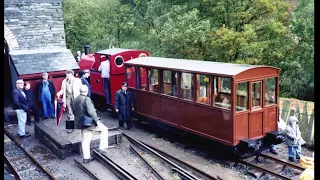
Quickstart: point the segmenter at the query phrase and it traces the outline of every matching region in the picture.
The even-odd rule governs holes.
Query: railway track
[[[150,145],[137,140],[122,132],[122,133],[130,142],[138,147],[151,153],[157,157],[158,158],[164,161],[170,165],[172,171],[178,173],[179,175],[182,179],[193,180],[201,179],[212,180],[221,180],[223,179],[218,176],[214,177],[193,166],[174,157]],[[156,174],[157,174],[156,170],[151,170]],[[163,177],[159,177],[160,180]]]
[[[177,175],[184,180],[223,180],[218,176],[214,177],[204,172],[197,168],[171,156],[160,150],[147,144],[141,142],[133,138],[122,132],[125,137],[129,140],[130,144],[129,149],[135,156],[139,157],[147,169],[142,171],[147,173],[148,169],[152,174],[144,175],[144,176],[140,175],[140,179],[137,174],[131,173],[123,168],[116,162],[112,160],[106,154],[102,153],[95,149],[92,151],[92,155],[96,160],[115,174],[119,179],[126,180],[134,180],[141,179],[142,176],[145,179],[154,179],[163,180],[168,179],[168,174],[165,176],[162,174],[164,173],[163,169],[154,168],[154,164],[150,163],[150,159],[146,158],[146,154],[142,155],[141,156],[141,152],[148,152],[147,155],[154,157],[162,162],[164,162],[169,165],[165,166],[170,170],[165,171],[168,173],[173,173]],[[91,170],[79,161],[75,159],[75,163],[86,173],[94,180],[101,180],[96,174],[95,170]],[[143,165],[139,168],[144,168]]]
[[[265,175],[266,174],[268,174],[277,178],[287,180],[293,180],[298,179],[304,168],[303,168],[297,164],[291,163],[268,155],[264,153],[260,153],[255,156],[250,158],[244,159],[237,159],[235,165],[235,166],[239,163],[240,163],[253,168],[253,169],[255,169],[250,172],[249,173],[259,179]],[[293,171],[294,175],[289,176],[285,175],[284,171],[286,168],[290,168],[294,170]],[[263,163],[255,163],[259,161]]]
[[[20,142],[15,138],[5,129],[4,130],[4,135],[9,138],[8,139],[4,144],[4,160],[7,166],[10,171],[15,177],[16,179],[25,180],[31,179],[44,180],[50,179],[51,180],[56,180],[56,178],[47,170],[28,152],[27,152],[25,148],[21,146]]]

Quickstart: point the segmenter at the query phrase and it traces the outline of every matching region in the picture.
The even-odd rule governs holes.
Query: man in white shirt
[[[73,102],[75,98],[79,95],[80,95],[80,87],[82,86],[82,82],[80,78],[74,77],[74,71],[72,70],[67,70],[66,73],[66,77],[62,82],[61,89],[57,94],[57,95],[59,98],[62,94],[62,100],[64,103],[64,107],[66,107],[68,111],[68,117],[69,121],[74,121],[74,115],[72,107]],[[74,129],[70,129],[69,128],[68,133],[72,133]]]
[[[99,65],[98,71],[102,72],[101,73],[101,78],[103,79],[104,89],[106,93],[106,104],[111,104],[109,89],[110,77],[110,63],[108,57],[107,57],[105,61],[101,62],[100,67]]]

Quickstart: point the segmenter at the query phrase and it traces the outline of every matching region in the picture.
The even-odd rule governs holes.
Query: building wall
[[[5,26],[9,29],[5,35],[8,41],[10,35],[12,35],[8,33],[11,31],[20,46],[14,46],[9,50],[20,49],[37,49],[60,48],[66,48],[65,36],[61,0],[4,0],[4,20]]]

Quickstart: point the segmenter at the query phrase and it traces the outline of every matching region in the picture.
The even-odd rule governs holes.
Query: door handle
[[[99,83],[99,79],[98,80],[97,78],[96,83]]]

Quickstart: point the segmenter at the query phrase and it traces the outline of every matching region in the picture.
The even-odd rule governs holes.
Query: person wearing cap
[[[83,74],[81,78],[82,84],[87,86],[88,88],[88,92],[87,96],[90,97],[91,97],[91,86],[89,82],[88,83],[88,79],[90,75],[90,71],[88,69],[84,69],[86,70],[83,70]]]
[[[14,88],[12,92],[13,100],[13,108],[15,111],[17,115],[18,123],[18,136],[21,138],[27,137],[31,136],[30,133],[25,131],[25,125],[27,118],[27,113],[29,110],[28,100],[27,99],[25,94],[23,90],[24,86],[24,81],[21,79],[20,79],[16,81],[16,88]]]
[[[131,94],[127,89],[128,84],[126,83],[128,82],[123,82],[122,85],[121,89],[116,92],[115,97],[114,104],[114,108],[118,114],[119,126],[119,128],[123,128],[124,126],[124,122],[126,123],[127,127],[128,131],[129,130],[132,128],[131,119],[131,111],[135,110],[134,109],[134,104],[132,99]]]
[[[40,104],[42,105],[43,112],[43,118],[45,119],[50,118],[48,117],[54,118],[54,101],[56,93],[56,89],[52,81],[48,79],[48,74],[47,72],[43,72],[42,75],[42,80],[38,81],[35,88],[36,95]]]
[[[301,145],[305,144],[305,141],[302,139],[298,124],[298,119],[294,116],[290,116],[288,119],[288,123],[285,130],[286,138],[286,142],[288,146],[289,161],[296,162],[297,159],[298,163],[300,160],[301,149]],[[296,152],[296,160],[294,158],[294,148]]]
[[[72,107],[73,102],[76,97],[80,95],[80,88],[82,85],[81,79],[76,77],[74,77],[74,71],[72,70],[67,70],[65,74],[66,74],[66,78],[62,81],[61,88],[61,89],[57,94],[58,97],[62,95],[62,100],[64,103],[64,108],[65,106],[68,112],[68,117],[69,121],[74,121],[74,115]],[[74,129],[70,129],[66,132],[68,133],[72,133]]]
[[[87,97],[88,92],[88,88],[85,84],[80,87],[80,95],[76,97],[74,101],[73,102],[72,106],[75,117],[75,124],[74,122],[75,129],[81,129],[82,137],[82,144],[83,163],[88,163],[92,161],[93,159],[90,155],[90,145],[92,134],[93,131],[97,131],[101,133],[100,136],[100,140],[99,151],[102,152],[106,152],[109,147],[108,144],[108,129],[105,125],[101,123],[100,119],[97,114],[94,105],[89,97]],[[83,115],[89,116],[93,119],[95,123],[92,123],[92,126],[87,128],[83,127],[82,124],[81,119]]]
[[[29,82],[25,82],[24,92],[26,95],[30,109],[27,113],[27,125],[32,126],[31,121],[31,111],[30,111],[31,109],[34,115],[34,118],[36,123],[39,122],[39,111],[37,105],[36,107],[36,102],[35,97],[33,93],[30,88],[31,88],[31,86]]]
[[[106,60],[102,62],[101,63],[99,67],[98,66],[98,71],[102,72],[101,73],[101,78],[103,79],[103,83],[104,89],[106,93],[106,104],[111,104],[109,88],[110,84],[109,85],[110,81],[110,63],[108,57],[106,57]]]

